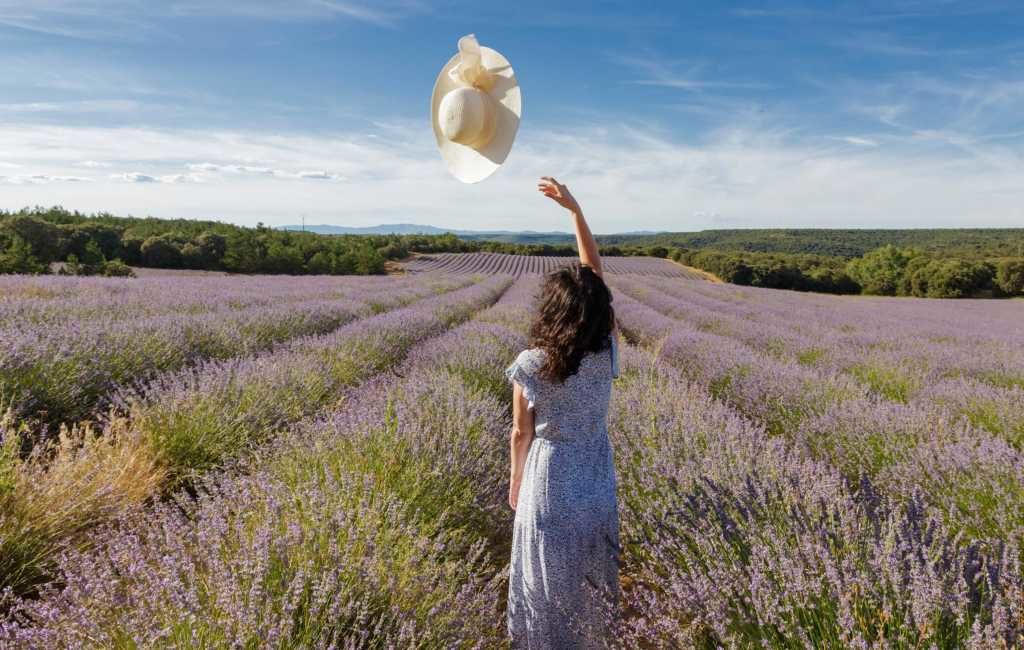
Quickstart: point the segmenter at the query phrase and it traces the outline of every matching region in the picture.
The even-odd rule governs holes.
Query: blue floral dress
[[[520,384],[534,414],[535,436],[527,455],[514,522],[507,618],[513,648],[556,649],[602,647],[608,623],[618,612],[619,521],[616,498],[616,478],[606,422],[613,378],[618,377],[618,354],[615,336],[611,337],[607,349],[584,356],[578,372],[559,384],[541,379],[538,374],[546,353],[537,349],[524,350],[505,372],[511,381]]]

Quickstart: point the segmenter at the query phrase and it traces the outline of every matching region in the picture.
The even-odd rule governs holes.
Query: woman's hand
[[[512,480],[510,483],[508,502],[512,510],[516,510],[518,501],[518,496],[521,484],[521,480]]]
[[[563,207],[575,213],[580,213],[580,206],[576,200],[565,185],[558,183],[558,181],[552,177],[542,177],[538,183],[538,191],[550,198]]]

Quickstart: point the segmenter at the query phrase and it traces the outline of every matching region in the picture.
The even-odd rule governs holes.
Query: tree
[[[195,240],[195,244],[201,249],[206,266],[204,268],[212,269],[220,267],[227,248],[227,241],[225,237],[217,233],[207,231],[203,233]]]
[[[326,275],[332,273],[332,261],[330,255],[324,251],[319,251],[312,256],[306,265],[308,272],[315,275]]]
[[[59,226],[53,224],[33,216],[19,215],[13,217],[6,223],[6,227],[14,234],[21,238],[28,246],[32,256],[44,264],[60,259],[61,253],[62,232]]]
[[[34,256],[31,247],[28,242],[18,235],[12,235],[10,239],[10,244],[0,255],[0,274],[45,274],[49,272],[49,266]]]
[[[142,259],[145,266],[158,268],[180,268],[182,259],[181,252],[175,243],[166,235],[148,237],[141,246]]]
[[[919,252],[912,249],[902,249],[891,245],[887,245],[867,253],[861,258],[852,260],[847,264],[846,271],[849,276],[860,285],[865,293],[875,295],[895,295],[900,287],[907,266],[912,258],[919,256]]]
[[[192,269],[202,269],[206,268],[206,260],[202,249],[196,244],[190,242],[182,245],[181,252],[182,264],[185,268]]]
[[[95,242],[105,259],[111,259],[122,255],[121,229],[98,223],[86,223],[82,224],[71,224],[60,226],[63,235],[62,258],[72,253],[82,259],[85,255],[85,248],[89,242]]]
[[[1024,258],[1012,258],[999,261],[996,266],[995,279],[995,284],[1000,291],[1004,294],[1010,296],[1020,295],[1024,294]]]
[[[932,298],[961,298],[968,297],[986,288],[991,282],[991,269],[985,263],[973,263],[958,259],[936,259],[916,268],[913,272],[910,283],[913,295]]]
[[[226,242],[226,251],[222,259],[222,263],[225,270],[241,273],[252,273],[261,271],[262,260],[265,256],[265,249],[254,231],[250,230],[239,230],[231,233]]]
[[[305,261],[300,251],[296,247],[290,246],[281,241],[273,240],[268,243],[266,257],[262,268],[263,272],[286,274],[302,274],[305,270]]]
[[[408,256],[408,252],[404,247],[397,243],[392,243],[387,245],[377,248],[377,252],[386,259],[402,259]]]
[[[143,261],[141,250],[142,245],[146,239],[133,235],[125,234],[121,241],[121,245],[123,254],[123,260],[128,264],[141,265]]]

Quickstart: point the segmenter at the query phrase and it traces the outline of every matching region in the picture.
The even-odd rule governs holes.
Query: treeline
[[[940,255],[975,261],[1008,257],[1024,257],[1024,228],[958,228],[950,229],[743,229],[653,234],[649,235],[607,235],[597,237],[602,244],[636,247],[660,246],[670,249],[708,249],[720,251],[739,251],[765,253],[807,254],[846,258],[861,257],[870,252],[887,245],[918,250],[929,255]]]
[[[740,285],[842,294],[855,294],[861,292],[861,286],[845,271],[846,261],[840,258],[819,255],[803,254],[763,253],[705,250],[673,249],[669,256],[680,263],[710,272],[724,281]]]
[[[572,246],[532,245],[464,241],[453,235],[329,235],[273,229],[260,224],[253,229],[214,221],[120,217],[104,213],[89,215],[57,208],[29,208],[14,212],[0,212],[0,273],[48,273],[53,262],[63,262],[63,272],[84,275],[131,275],[130,266],[172,269],[212,270],[256,274],[384,274],[387,261],[403,259],[411,253],[462,252],[486,251],[533,255],[570,255],[575,250]]]
[[[911,296],[935,298],[1002,297],[1024,295],[1024,257],[1002,257],[979,260],[934,255],[923,250],[886,245],[852,259],[821,255],[678,249],[670,251],[669,256],[681,263],[711,272],[723,280],[734,284],[794,290],[847,294],[862,293],[872,295]]]

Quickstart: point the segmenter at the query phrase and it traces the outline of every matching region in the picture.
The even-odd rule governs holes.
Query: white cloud
[[[388,124],[375,139],[360,133],[312,136],[227,132],[133,129],[0,126],[0,150],[24,166],[24,175],[74,176],[75,160],[110,160],[113,176],[90,183],[52,183],[43,194],[24,181],[0,192],[2,209],[49,202],[80,210],[176,217],[227,219],[241,223],[289,224],[304,212],[308,222],[363,225],[400,220],[455,228],[565,230],[570,227],[563,214],[535,194],[534,181],[540,175],[556,175],[577,193],[598,233],[647,229],[686,230],[732,225],[793,227],[1012,226],[1024,222],[1024,158],[1005,152],[999,143],[975,142],[973,151],[935,151],[931,143],[887,138],[885,147],[822,147],[821,138],[803,137],[789,130],[735,125],[713,132],[699,144],[678,143],[659,131],[627,127],[614,131],[598,128],[523,131],[504,168],[482,184],[462,185],[447,174],[429,131],[418,122]],[[296,178],[305,170],[345,178],[346,184],[309,180],[297,193],[296,180],[254,170],[291,170]],[[243,163],[224,161],[225,151]]]
[[[108,168],[112,165],[108,162],[97,161],[89,160],[85,160],[77,163],[78,166],[93,169]]]
[[[153,184],[176,184],[204,182],[202,176],[195,174],[169,174],[157,176],[136,172],[124,172],[110,175],[111,179],[132,183]]]
[[[113,174],[109,177],[112,179],[125,181],[135,183],[156,183],[160,182],[158,178],[153,176],[136,172],[124,172],[126,173]]]
[[[63,182],[72,183],[89,182],[93,179],[83,177],[40,174],[32,174],[30,175],[0,176],[0,183],[16,185],[40,185]]]
[[[142,105],[132,100],[118,100],[87,100],[60,102],[38,102],[6,103],[0,104],[0,112],[24,114],[57,113],[95,113],[128,112],[137,111]]]
[[[211,163],[191,163],[186,165],[186,168],[192,171],[203,172],[216,172],[221,170],[222,166]]]
[[[298,179],[319,180],[342,180],[341,176],[325,171],[302,171],[297,174]]]
[[[162,183],[173,183],[177,184],[188,183],[197,183],[204,182],[204,176],[197,174],[171,174],[162,176],[158,180]]]
[[[841,141],[852,145],[864,147],[876,147],[880,144],[875,140],[868,138],[856,136],[827,136],[829,139]]]
[[[315,171],[291,171],[251,165],[229,164],[204,163],[188,163],[185,168],[195,172],[245,174],[274,177],[281,179],[329,180],[344,180],[341,176],[325,170]]]

